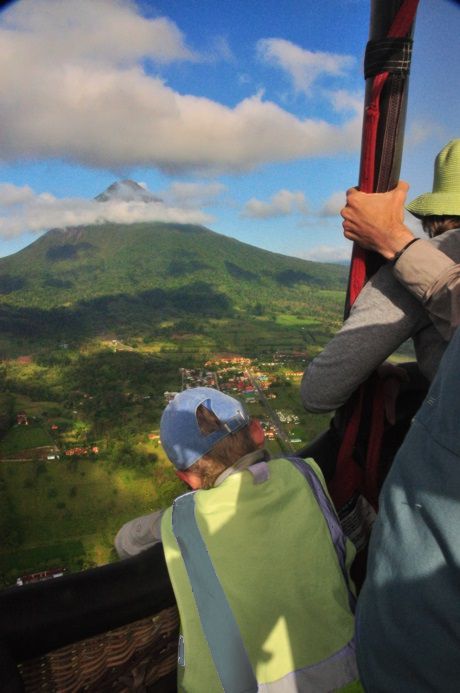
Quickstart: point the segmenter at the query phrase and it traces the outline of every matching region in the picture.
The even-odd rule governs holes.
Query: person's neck
[[[265,448],[261,448],[250,452],[240,458],[232,465],[221,472],[214,482],[213,487],[215,487],[219,485],[232,474],[243,471],[253,464],[270,459],[270,454]]]

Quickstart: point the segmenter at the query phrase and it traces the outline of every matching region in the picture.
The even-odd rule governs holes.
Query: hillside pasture
[[[55,401],[43,400],[35,400],[32,398],[18,393],[15,397],[16,411],[25,411],[29,417],[43,417],[47,415],[54,415],[60,413],[60,407]]]
[[[276,323],[284,327],[297,327],[316,326],[321,325],[322,321],[320,319],[308,317],[303,317],[296,315],[286,313],[284,314],[280,314],[276,316]]]
[[[0,456],[4,457],[25,450],[47,446],[53,446],[54,442],[50,434],[44,430],[42,426],[33,422],[28,425],[14,425],[0,442]]]
[[[129,519],[169,505],[173,498],[184,490],[162,452],[158,452],[158,461],[142,469],[136,468],[130,469],[113,466],[102,459],[93,460],[77,459],[48,462],[13,462],[3,461],[0,465],[0,503],[9,510],[0,517],[0,574],[4,585],[12,584],[18,575],[56,566],[65,567],[71,572],[114,560],[113,541],[120,526]]]

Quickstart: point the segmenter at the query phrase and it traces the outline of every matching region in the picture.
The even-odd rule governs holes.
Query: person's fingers
[[[410,187],[408,183],[402,180],[400,180],[396,188],[397,189],[405,193],[407,193]]]
[[[393,194],[394,200],[399,202],[399,204],[403,207],[406,199],[409,188],[409,185],[403,181],[399,181],[398,186],[394,189]]]
[[[342,224],[343,228],[343,234],[346,239],[354,241],[357,237],[356,236],[351,229],[344,225],[346,223]]]
[[[353,188],[349,188],[346,192],[346,203],[344,207],[340,210],[340,214],[344,219],[347,215],[349,210],[349,205],[350,199],[353,199],[353,195],[360,191],[355,187],[354,186]]]
[[[350,197],[359,192],[359,190],[357,186],[355,186],[348,189],[347,188],[346,194],[346,198]]]

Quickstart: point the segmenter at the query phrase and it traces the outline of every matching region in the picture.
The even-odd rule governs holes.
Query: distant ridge
[[[337,309],[346,286],[347,268],[289,257],[263,250],[197,225],[146,222],[129,224],[104,224],[50,230],[34,242],[13,255],[0,259],[0,328],[3,334],[36,340],[46,336],[55,340],[77,338],[81,341],[89,336],[123,330],[124,334],[152,332],[182,320],[183,328],[187,320],[187,331],[203,329],[203,322],[216,319],[251,320],[283,312],[318,316],[319,321]]]
[[[186,287],[192,282],[203,282],[232,298],[236,305],[244,305],[249,300],[275,301],[284,297],[299,295],[309,289],[344,289],[346,284],[347,267],[289,257],[258,248],[197,225],[156,222],[144,222],[129,224],[110,223],[50,230],[31,244],[13,255],[0,259],[0,303],[46,307],[66,305],[100,296],[111,296],[122,293],[133,296],[145,290]]]

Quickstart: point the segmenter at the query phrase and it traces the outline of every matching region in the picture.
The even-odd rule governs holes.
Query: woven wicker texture
[[[19,668],[27,693],[76,693],[80,691],[89,691],[95,693],[113,692],[146,691],[157,681],[175,670],[177,661],[177,643],[179,623],[177,609],[173,607],[164,610],[155,615],[88,639],[61,648],[36,659],[19,664]]]

